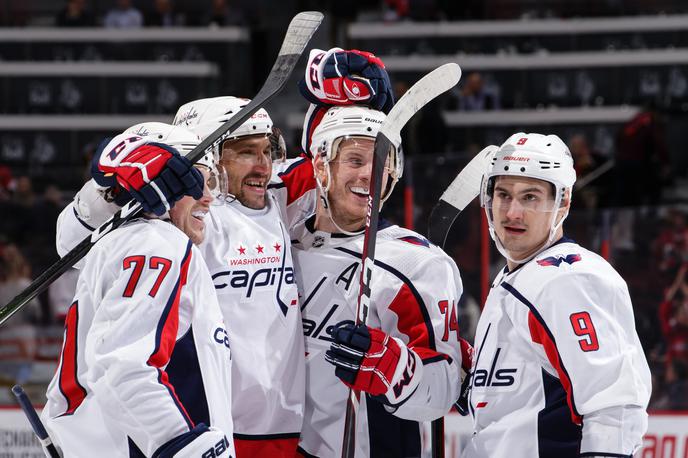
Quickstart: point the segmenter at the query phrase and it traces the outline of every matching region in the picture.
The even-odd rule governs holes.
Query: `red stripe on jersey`
[[[61,363],[59,381],[59,388],[67,402],[67,409],[63,415],[72,415],[86,397],[86,390],[79,383],[77,377],[77,340],[78,318],[78,302],[74,302],[69,309],[65,321],[65,338],[61,358]]]
[[[237,458],[267,457],[276,458],[293,458],[297,456],[298,437],[269,439],[252,440],[240,439],[235,435],[234,440],[235,449]]]
[[[557,372],[560,381],[566,393],[572,421],[578,425],[582,425],[582,417],[576,414],[573,405],[573,401],[572,384],[570,379],[563,367],[560,360],[558,351],[555,344],[541,323],[537,319],[530,310],[528,313],[528,323],[529,329],[533,342],[543,346],[548,359]]]
[[[302,156],[302,160],[296,163],[287,170],[279,175],[284,184],[287,189],[287,205],[289,205],[305,194],[309,191],[315,189],[316,184],[312,162],[309,158]]]
[[[191,242],[189,241],[186,254],[182,263],[180,271],[180,275],[172,295],[169,299],[158,325],[158,329],[156,333],[156,349],[148,359],[147,364],[158,369],[159,376],[158,381],[167,388],[192,429],[193,424],[186,410],[178,398],[173,386],[169,382],[168,375],[162,368],[168,364],[176,342],[179,324],[179,303],[181,292],[187,281],[187,276],[192,254],[191,251]]]
[[[447,355],[438,352],[431,349],[430,340],[430,333],[421,311],[421,306],[407,284],[403,284],[396,296],[388,307],[398,316],[398,330],[409,338],[408,347],[412,349],[423,361],[434,358],[450,359]]]

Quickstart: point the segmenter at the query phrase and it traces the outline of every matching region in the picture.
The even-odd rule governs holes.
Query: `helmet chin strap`
[[[543,251],[550,247],[554,241],[554,237],[568,215],[569,210],[568,208],[558,223],[555,223],[558,211],[554,211],[550,220],[550,227],[547,240],[536,250],[530,255],[521,259],[515,259],[511,257],[506,249],[503,245],[495,231],[493,221],[491,217],[487,215],[490,236],[493,240],[499,252],[508,260],[516,264],[523,264],[531,260]],[[561,203],[561,196],[557,196],[554,207],[558,209]]]
[[[331,207],[328,196],[329,186],[332,180],[330,170],[329,163],[324,161],[325,172],[326,170],[328,186],[324,187],[320,179],[316,173],[316,181],[320,195],[321,200],[329,218],[339,232],[349,236],[353,236],[362,234],[365,232],[365,228],[359,231],[354,232],[348,231],[340,227],[335,220],[333,216],[331,211]]]

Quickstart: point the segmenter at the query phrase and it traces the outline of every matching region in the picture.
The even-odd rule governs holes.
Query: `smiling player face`
[[[236,197],[239,202],[248,208],[261,209],[265,207],[267,187],[272,171],[271,146],[269,139],[263,135],[254,135],[226,141],[223,146],[220,162],[221,166],[225,168],[228,178],[228,192]]]
[[[336,158],[329,163],[331,184],[329,184],[328,197],[332,217],[340,228],[349,231],[357,231],[365,227],[365,222],[375,139],[363,137],[353,137],[344,139],[339,143]],[[327,224],[329,217],[319,218],[320,229],[332,232],[337,232],[336,227]],[[326,183],[327,177],[321,161],[318,170],[321,178],[321,182]],[[385,189],[389,176],[388,172],[383,174],[382,189]],[[324,211],[320,209],[320,214]]]
[[[204,238],[204,234],[205,224],[203,220],[209,211],[209,206],[212,201],[212,197],[207,184],[210,175],[207,167],[199,166],[198,168],[203,175],[205,182],[203,196],[197,200],[190,196],[185,196],[181,199],[170,209],[169,213],[172,223],[186,234],[194,244],[200,244]]]

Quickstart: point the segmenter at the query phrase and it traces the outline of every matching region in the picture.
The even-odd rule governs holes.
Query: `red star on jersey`
[[[245,248],[242,246],[241,245],[238,249],[240,255],[245,255],[246,248]]]
[[[260,245],[259,244],[256,248],[257,252],[259,253],[263,253],[263,251],[264,247]]]
[[[282,246],[277,243],[274,245],[273,246],[276,252],[280,252],[281,247]]]

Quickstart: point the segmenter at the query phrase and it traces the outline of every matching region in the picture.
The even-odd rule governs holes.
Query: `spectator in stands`
[[[467,76],[466,81],[458,95],[458,108],[462,111],[472,111],[495,110],[500,109],[501,105],[499,95],[495,92],[486,88],[482,75],[478,72],[472,72]]]
[[[17,177],[15,187],[13,195],[13,201],[17,204],[23,207],[32,207],[34,204],[36,199],[34,194],[32,182],[29,176],[24,175]]]
[[[593,151],[584,134],[576,134],[568,139],[568,146],[574,161],[574,165],[579,183],[583,183],[587,181],[585,177],[596,170],[605,163],[604,158],[599,154]],[[576,190],[576,204],[572,203],[573,207],[593,208],[597,208],[603,192],[602,184],[604,180],[594,179],[581,188]]]
[[[673,274],[684,262],[688,262],[688,227],[685,214],[676,208],[669,209],[666,217],[661,224],[662,229],[653,243],[653,250],[655,254],[656,264],[662,272]]]
[[[143,27],[143,17],[140,11],[133,6],[131,0],[117,0],[117,4],[115,8],[110,10],[106,15],[104,19],[104,26],[108,28],[119,28],[123,29],[138,28]]]
[[[33,325],[37,320],[40,310],[40,306],[37,300],[33,299],[5,323],[1,329],[0,336],[2,340],[3,358],[8,364],[3,364],[4,370],[11,372],[16,383],[25,383],[31,375],[32,362],[36,351],[36,330]],[[17,246],[10,244],[3,247],[0,256],[0,304],[6,304],[28,286],[31,281],[30,267],[27,261]]]
[[[620,206],[655,205],[659,203],[663,186],[669,178],[670,165],[665,135],[661,119],[658,112],[653,107],[649,106],[639,113],[623,126],[618,137],[615,170],[616,181],[614,203]]]
[[[678,409],[688,409],[688,284],[685,279],[688,268],[688,264],[683,264],[679,270],[674,282],[665,294],[664,302],[660,305],[659,316],[663,334],[666,342],[666,367],[665,380],[667,389],[669,408]]]
[[[0,165],[0,202],[5,201],[10,199],[11,191],[15,185],[15,181],[10,168],[4,165]]]
[[[155,0],[152,11],[145,15],[145,25],[148,27],[166,27],[183,26],[185,22],[183,15],[175,11],[172,0]]]
[[[56,25],[59,27],[91,27],[95,26],[95,17],[90,11],[86,9],[85,0],[67,0],[65,7],[56,15]]]
[[[240,6],[236,5],[230,5],[229,0],[213,0],[211,12],[205,21],[207,25],[219,27],[228,26],[242,26],[247,24],[246,18],[244,13]]]

